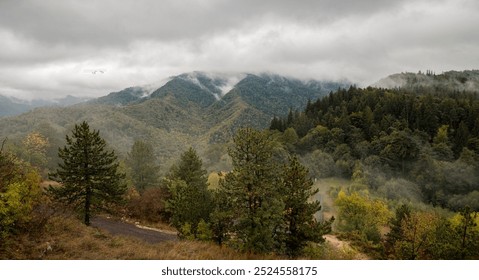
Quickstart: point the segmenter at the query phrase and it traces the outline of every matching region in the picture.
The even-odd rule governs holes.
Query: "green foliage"
[[[404,220],[410,217],[411,213],[411,207],[406,204],[402,204],[396,209],[395,213],[395,217],[391,218],[390,223],[390,231],[386,236],[386,241],[389,246],[390,247],[394,247],[396,241],[404,239],[404,235],[402,225]]]
[[[197,238],[198,240],[207,241],[212,240],[213,236],[213,232],[210,228],[209,224],[203,220],[200,220],[199,224],[198,222],[197,233]]]
[[[233,164],[233,171],[226,175],[225,180],[221,181],[220,190],[225,193],[231,205],[233,217],[235,224],[232,230],[236,235],[236,242],[241,250],[256,252],[270,252],[276,247],[277,228],[282,218],[281,212],[284,207],[277,185],[279,185],[278,168],[273,161],[273,146],[271,140],[262,132],[249,128],[244,128],[239,130],[234,138],[235,145],[229,151]]]
[[[38,173],[32,168],[11,154],[3,151],[3,144],[0,153],[0,250],[5,245],[9,236],[25,228],[33,217],[34,207],[38,205],[40,201],[41,195],[40,183],[41,179]]]
[[[27,153],[28,160],[32,165],[41,167],[46,165],[47,162],[46,151],[49,145],[48,139],[40,133],[36,132],[32,132],[25,137],[22,142],[25,149]]]
[[[400,239],[396,240],[394,246],[396,257],[400,259],[408,259],[412,260],[417,259],[427,259],[427,248],[432,244],[434,244],[434,232],[437,226],[439,219],[439,217],[433,213],[427,212],[414,212],[404,216],[401,222],[401,231],[402,235]]]
[[[187,222],[183,224],[182,224],[180,228],[178,229],[179,231],[179,237],[186,240],[195,240],[195,236],[192,232],[191,224]]]
[[[366,193],[361,194],[357,192],[353,192],[349,195],[345,191],[341,190],[338,194],[334,204],[338,207],[339,214],[337,226],[339,230],[359,235],[362,239],[376,243],[380,242],[380,227],[386,225],[390,217],[390,213],[386,204],[382,200],[372,198]]]
[[[466,208],[449,219],[442,215],[430,210],[414,210],[407,206],[403,205],[396,210],[396,218],[391,220],[391,231],[387,237],[387,242],[389,250],[389,257],[400,259],[479,259],[479,229],[477,225],[478,218],[477,213]]]
[[[135,187],[141,192],[145,190],[146,188],[157,187],[159,182],[158,177],[158,170],[159,168],[156,162],[152,145],[137,139],[133,145],[126,161],[129,168],[132,180]]]
[[[289,164],[284,166],[282,171],[283,197],[284,203],[283,220],[284,226],[282,240],[284,244],[287,255],[291,257],[296,257],[300,255],[302,251],[306,246],[308,242],[324,242],[322,235],[331,232],[331,225],[334,220],[334,217],[329,221],[322,223],[313,218],[315,213],[322,209],[319,201],[308,201],[319,191],[312,189],[313,184],[312,180],[308,177],[308,171],[304,166],[299,163],[297,157],[290,157]]]
[[[67,145],[59,149],[59,157],[64,161],[58,167],[56,171],[50,174],[50,178],[60,183],[61,187],[50,187],[49,191],[55,199],[65,203],[71,205],[83,215],[84,223],[89,226],[92,210],[110,210],[111,204],[121,202],[126,191],[126,186],[121,182],[125,175],[118,172],[118,165],[117,158],[114,151],[106,151],[106,142],[99,135],[99,131],[95,130],[91,131],[88,123],[84,121],[80,125],[76,124],[72,132],[72,136],[66,136]]]
[[[210,216],[210,228],[212,232],[212,240],[218,244],[221,245],[229,240],[230,234],[229,234],[233,229],[233,220],[234,216],[233,207],[233,203],[227,193],[221,189],[213,190],[213,201],[214,209]],[[220,182],[220,183],[225,179],[221,179]]]
[[[304,112],[296,113],[291,111],[286,119],[273,119],[273,127],[281,127],[281,131],[287,131],[293,127],[301,139],[287,149],[302,154],[315,177],[334,174],[349,178],[357,171],[355,167],[358,161],[364,166],[362,173],[367,186],[390,199],[403,199],[411,201],[421,201],[455,209],[470,205],[476,210],[479,204],[476,194],[479,190],[476,183],[479,179],[479,122],[479,104],[478,95],[473,93],[436,90],[431,92],[424,88],[407,88],[390,90],[377,88],[361,89],[354,87],[347,89],[341,89],[323,98],[309,104]],[[303,136],[299,131],[300,127],[294,121],[306,118],[313,125]],[[315,159],[319,154],[324,161],[319,162]]]
[[[234,145],[229,151],[233,164],[233,171],[227,174],[224,180],[220,180],[220,187],[216,194],[216,208],[212,215],[211,227],[215,241],[221,244],[233,236],[228,242],[243,251],[256,252],[270,252],[287,253],[291,258],[300,255],[307,242],[323,242],[322,235],[330,231],[332,220],[321,224],[314,219],[314,214],[321,209],[318,201],[308,201],[317,191],[312,191],[312,181],[308,177],[308,170],[302,165],[296,157],[290,157],[288,164],[282,166],[275,160],[277,151],[270,134],[249,128],[243,128],[238,131],[234,138]]]
[[[450,258],[459,259],[475,259],[479,258],[479,230],[478,223],[479,217],[478,213],[473,211],[468,207],[466,207],[458,214],[454,217],[456,221],[452,220],[450,226],[452,229],[453,235],[453,239],[446,239],[450,245],[454,245],[452,250],[450,250],[446,256]]]
[[[411,134],[409,130],[401,130],[403,131],[394,130],[390,135],[381,137],[380,140],[383,144],[384,147],[378,156],[386,160],[387,164],[395,168],[399,168],[404,173],[405,171],[406,163],[414,161],[418,156],[419,150],[418,146],[415,141]]]
[[[202,168],[202,162],[194,149],[192,148],[183,153],[178,163],[172,166],[166,180],[171,196],[167,203],[167,208],[171,215],[171,223],[182,232],[184,224],[189,224],[189,229],[195,237],[197,234],[198,226],[201,220],[208,222],[210,218],[210,214],[213,209],[211,192],[208,189],[207,174],[206,170]]]
[[[338,174],[338,170],[335,165],[335,162],[333,158],[330,154],[318,149],[313,152],[302,157],[304,165],[308,167],[310,171],[311,176],[318,178],[326,178],[335,176]]]

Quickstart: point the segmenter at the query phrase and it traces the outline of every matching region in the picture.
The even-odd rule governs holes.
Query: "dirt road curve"
[[[134,237],[142,240],[149,243],[157,243],[167,241],[172,241],[177,240],[176,234],[161,232],[157,230],[141,228],[133,224],[128,223],[116,220],[104,218],[105,217],[96,217],[92,219],[91,224],[92,226],[106,231],[114,235],[122,235]]]
[[[365,260],[369,259],[368,256],[353,249],[352,248],[348,242],[346,241],[339,240],[336,236],[328,234],[323,236],[325,238],[326,242],[330,243],[332,246],[338,250],[343,251],[348,251],[355,252],[355,254],[354,259],[361,260]]]

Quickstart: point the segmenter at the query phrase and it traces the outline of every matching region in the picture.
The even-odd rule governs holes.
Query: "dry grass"
[[[306,248],[304,253],[304,257],[308,259],[323,260],[355,260],[362,259],[358,253],[358,252],[351,248],[346,248],[344,247],[339,249],[334,245],[327,242],[322,244],[311,244]]]
[[[59,260],[175,260],[218,260],[271,259],[275,256],[263,255],[241,254],[228,247],[220,247],[213,243],[193,241],[174,241],[155,244],[149,244],[134,238],[114,236],[94,228],[85,226],[77,219],[66,217],[53,217],[49,222],[44,233],[35,237],[25,235],[14,240],[8,254],[0,257],[11,259],[36,259]]]
[[[285,256],[272,255],[259,255],[244,253],[239,253],[233,249],[225,246],[221,247],[211,242],[189,241],[172,241],[155,244],[149,244],[133,237],[115,236],[95,228],[86,226],[73,216],[64,215],[51,217],[43,230],[17,235],[14,239],[10,239],[7,250],[0,251],[0,259],[36,259],[59,260],[183,260],[251,260],[274,259],[285,259]],[[326,241],[325,245],[312,244],[307,248],[303,258],[331,260],[338,259],[358,259],[358,251],[336,247]],[[166,225],[155,223],[148,226],[165,230],[174,230]]]

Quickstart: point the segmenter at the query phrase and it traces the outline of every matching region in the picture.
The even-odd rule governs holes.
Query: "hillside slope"
[[[32,131],[53,131],[52,135],[45,135],[51,139],[69,133],[74,124],[84,120],[88,121],[92,128],[100,130],[102,137],[121,155],[126,155],[135,139],[142,139],[153,143],[157,154],[162,164],[169,167],[170,162],[189,146],[193,146],[201,152],[210,144],[228,142],[238,127],[247,126],[266,128],[274,115],[283,115],[289,108],[302,109],[310,99],[314,100],[346,84],[339,83],[312,81],[307,82],[275,75],[259,75],[245,74],[231,75],[194,72],[173,77],[165,84],[146,97],[147,91],[140,87],[131,87],[85,103],[63,108],[48,107],[35,109],[19,116],[3,118],[0,124],[0,138],[20,139]],[[62,142],[59,140],[50,142]]]

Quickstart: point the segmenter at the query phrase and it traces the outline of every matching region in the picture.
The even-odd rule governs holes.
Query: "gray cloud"
[[[237,1],[218,0],[176,1],[76,1],[70,0],[18,1],[2,0],[0,5],[0,93],[22,97],[55,97],[68,94],[98,96],[128,86],[154,83],[172,75],[195,70],[238,72],[275,72],[300,78],[335,79],[347,78],[362,85],[368,85],[391,73],[431,69],[439,72],[454,69],[458,70],[476,68],[479,63],[479,37],[475,35],[479,20],[479,6],[475,0],[405,1],[358,0],[256,1],[251,0]],[[92,75],[87,69],[106,69],[105,75]]]

